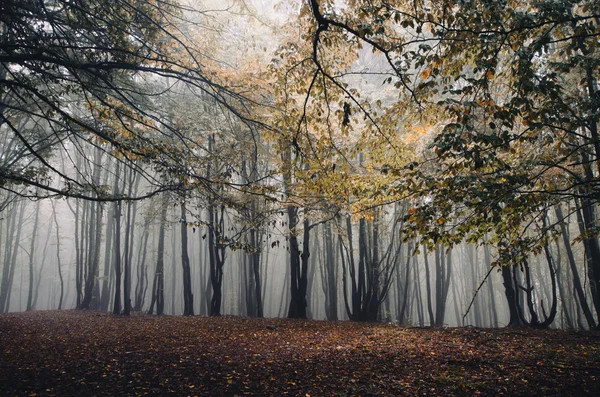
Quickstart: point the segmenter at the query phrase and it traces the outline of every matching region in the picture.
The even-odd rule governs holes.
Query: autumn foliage
[[[366,396],[417,395],[423,396],[480,395],[516,396],[537,395],[575,396],[596,395],[600,387],[600,368],[599,335],[585,332],[463,328],[457,329],[400,327],[393,324],[378,324],[228,317],[113,316],[103,313],[80,311],[51,311],[0,315],[0,394],[5,396],[128,395],[228,396],[255,395],[335,396],[346,395]]]

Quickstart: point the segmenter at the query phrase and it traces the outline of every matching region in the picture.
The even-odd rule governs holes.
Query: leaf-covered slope
[[[95,312],[69,311],[52,311],[0,315],[0,395],[106,395],[198,395],[297,395],[301,396],[378,395],[574,395],[593,395],[600,390],[600,338],[599,334],[556,331],[457,329],[417,329],[391,325],[266,319],[147,316],[117,317]]]

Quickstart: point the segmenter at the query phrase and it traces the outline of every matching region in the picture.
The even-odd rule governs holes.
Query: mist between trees
[[[0,7],[0,242],[0,312],[51,309],[95,309],[119,314],[232,315],[396,322],[418,326],[520,326],[595,329],[600,320],[600,249],[597,210],[600,164],[598,58],[600,5],[593,1],[498,2],[494,1],[350,2],[303,1],[298,3],[125,0],[4,1]]]

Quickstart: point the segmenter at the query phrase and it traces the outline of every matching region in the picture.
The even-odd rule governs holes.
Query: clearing
[[[260,395],[329,396],[353,395],[360,396],[542,395],[571,396],[600,395],[600,333],[556,330],[441,328],[418,329],[394,325],[276,319],[253,319],[237,317],[184,317],[136,315],[125,317],[87,311],[49,311],[0,315],[0,395],[39,396],[118,396],[131,395],[224,396]]]

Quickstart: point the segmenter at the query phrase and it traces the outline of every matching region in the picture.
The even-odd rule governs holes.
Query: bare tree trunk
[[[221,240],[222,233],[224,232],[224,207],[221,206],[220,212],[216,207],[214,204],[209,205],[209,250],[210,276],[212,291],[209,314],[212,316],[221,316],[223,273],[223,269],[225,258],[225,246]]]
[[[509,321],[508,326],[511,327],[523,325],[522,317],[520,313],[520,308],[516,287],[517,289],[516,283],[513,283],[514,279],[512,276],[512,271],[511,267],[506,266],[502,266],[502,273],[505,291],[505,294],[509,308]]]
[[[252,283],[254,287],[253,298],[255,299],[254,304],[254,308],[253,313],[256,317],[261,318],[264,316],[263,310],[262,291],[261,281],[260,264],[260,251],[256,250],[250,254],[251,271],[252,277],[252,281],[250,288],[252,288]],[[257,237],[258,231],[254,229],[250,229],[250,243],[252,247],[258,247],[259,242]]]
[[[331,226],[329,222],[323,223],[324,241],[324,251],[325,263],[323,267],[326,275],[325,283],[326,287],[326,315],[328,320],[334,321],[338,320],[338,302],[337,297],[338,293],[337,288],[337,274],[336,251],[334,247],[334,240]]]
[[[56,235],[56,245],[57,265],[58,273],[60,281],[60,295],[58,307],[58,311],[62,309],[62,304],[64,292],[64,282],[62,274],[60,255],[60,239],[59,224],[57,220],[56,211],[55,207],[54,202],[52,202],[53,216],[55,225]]]
[[[35,212],[33,230],[31,240],[29,256],[29,283],[27,303],[26,307],[26,311],[30,311],[33,310],[33,305],[34,275],[34,261],[36,246],[36,241],[38,229],[39,219],[40,201],[36,201]]]
[[[487,283],[488,287],[488,291],[490,311],[490,317],[489,315],[490,322],[491,327],[498,327],[498,315],[496,305],[495,297],[495,293],[491,279],[489,279]],[[491,265],[491,257],[489,247],[487,244],[484,244],[484,259],[486,267]]]
[[[181,230],[181,254],[183,274],[184,315],[194,315],[193,306],[193,297],[191,281],[191,276],[190,263],[188,253],[187,217],[185,202],[184,200],[180,205],[181,213],[181,218],[180,222]]]
[[[137,279],[135,293],[134,307],[133,311],[141,311],[145,300],[147,284],[147,266],[146,262],[149,233],[150,223],[151,217],[147,214],[144,221],[143,233],[142,234],[140,246],[138,250]]]
[[[8,233],[9,240],[7,246],[9,249],[5,252],[9,255],[5,255],[5,266],[3,270],[3,277],[0,295],[0,312],[8,313],[10,307],[11,293],[13,284],[17,254],[21,238],[21,234],[25,207],[25,201],[21,201],[20,203],[13,203],[13,209],[14,213],[12,219],[8,226],[10,226]],[[19,218],[17,223],[15,225],[16,213],[19,213]],[[13,241],[12,238],[15,232],[17,233]]]
[[[425,278],[426,284],[426,288],[427,306],[429,317],[431,327],[435,324],[435,319],[432,304],[431,283],[430,270],[428,258],[428,253],[425,248],[424,255],[424,259],[426,279]]]
[[[160,217],[159,235],[158,240],[157,261],[153,283],[151,303],[149,310],[149,314],[153,314],[154,305],[156,302],[156,309],[157,315],[162,315],[164,312],[164,261],[165,239],[166,216],[168,204],[166,196],[162,199]]]
[[[451,251],[449,251],[446,257],[442,246],[439,246],[435,253],[436,265],[436,298],[435,325],[440,326],[444,325],[444,320],[446,309],[446,305],[449,288],[451,269]]]
[[[586,319],[588,326],[592,329],[596,327],[596,323],[593,314],[590,309],[583,289],[570,241],[570,235],[563,215],[561,205],[555,205],[555,212],[558,219],[561,230],[561,233],[573,279],[573,286],[580,306]]]
[[[121,201],[118,201],[114,209],[115,225],[114,235],[115,247],[115,260],[114,264],[115,274],[115,289],[113,307],[113,314],[118,315],[121,311],[121,218]],[[119,176],[119,164],[117,164],[117,170],[116,175]]]

